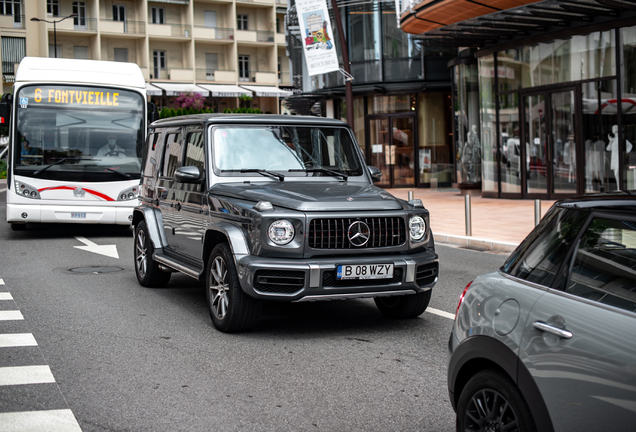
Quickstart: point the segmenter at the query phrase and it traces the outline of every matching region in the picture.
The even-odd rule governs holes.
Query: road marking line
[[[5,284],[3,280],[3,279],[0,278],[0,285],[4,285]]]
[[[18,347],[37,346],[37,343],[32,333],[16,333],[14,334],[0,334],[0,348],[9,347]]]
[[[6,192],[7,189],[5,188],[1,189],[0,188],[0,193],[5,192]]]
[[[0,292],[0,300],[13,300],[13,299],[12,295],[8,292]]]
[[[2,432],[35,431],[62,432],[81,432],[81,429],[75,417],[70,409],[64,409],[62,410],[54,410],[4,413],[0,413],[0,421]]]
[[[5,367],[0,367],[0,386],[7,385],[22,385],[31,384],[54,383],[56,382],[48,365],[41,365],[39,366],[27,366]]]
[[[454,320],[455,319],[455,315],[450,313],[433,308],[428,307],[426,310],[426,312],[430,312],[430,313],[434,314],[447,318]]]
[[[13,320],[23,320],[24,318],[20,311],[0,311],[0,321]]]

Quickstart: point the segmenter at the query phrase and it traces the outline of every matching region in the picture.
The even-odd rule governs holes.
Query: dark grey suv
[[[217,329],[228,332],[245,330],[257,322],[261,300],[296,302],[373,297],[379,310],[388,317],[405,318],[419,316],[426,308],[438,276],[438,259],[429,225],[429,215],[420,200],[403,201],[372,185],[380,176],[379,169],[365,166],[363,155],[348,125],[338,120],[312,117],[232,114],[228,115],[195,115],[157,121],[151,125],[143,164],[141,202],[133,213],[135,269],[140,284],[149,287],[166,286],[172,272],[178,271],[205,283],[211,319]]]
[[[457,431],[634,431],[636,425],[636,191],[629,191],[564,200],[555,204],[537,227],[512,254],[499,271],[479,276],[466,287],[459,304],[449,343],[448,383],[451,401],[457,413]]]

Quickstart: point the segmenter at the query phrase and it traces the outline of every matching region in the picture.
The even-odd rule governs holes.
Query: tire
[[[378,297],[374,298],[375,303],[380,312],[385,316],[390,318],[401,319],[415,318],[423,313],[426,309],[430,301],[432,290],[428,290],[420,293],[409,295],[386,297]]]
[[[512,432],[536,432],[536,428],[528,407],[517,387],[508,377],[495,370],[485,370],[474,375],[467,383],[460,395],[457,408],[457,416],[456,427],[458,432],[471,431],[481,431],[506,430]]]
[[[214,248],[208,260],[206,282],[206,295],[208,307],[213,325],[220,331],[228,333],[238,332],[247,330],[254,326],[258,320],[260,314],[261,302],[246,295],[240,285],[235,264],[232,253],[227,243],[221,243]]]
[[[154,247],[148,233],[147,225],[145,221],[141,221],[135,228],[134,245],[135,273],[140,284],[145,287],[165,287],[168,283],[172,273],[160,270],[158,263],[152,258],[154,251]]]
[[[11,229],[14,231],[22,231],[26,230],[26,224],[24,223],[11,223]]]

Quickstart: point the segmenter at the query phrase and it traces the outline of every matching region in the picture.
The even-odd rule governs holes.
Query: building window
[[[206,53],[206,80],[213,81],[215,78],[214,72],[218,69],[218,53]]]
[[[47,0],[47,14],[49,15],[56,16],[60,16],[59,11],[59,0]]]
[[[152,7],[151,10],[151,22],[154,24],[165,24],[165,11],[163,7]]]
[[[86,2],[76,2],[78,1],[72,3],[72,9],[73,13],[78,15],[74,19],[74,25],[75,29],[86,30]]]
[[[165,51],[154,50],[153,53],[153,64],[154,78],[157,79],[164,78],[165,73],[166,69],[166,55]]]
[[[237,30],[248,30],[248,15],[246,14],[241,14],[237,15]]]
[[[0,15],[13,15],[13,27],[18,28],[22,28],[21,0],[0,0]]]
[[[250,81],[249,55],[239,55],[238,59],[239,71],[239,81],[244,81],[242,82]]]
[[[24,38],[10,37],[2,36],[1,41],[2,68],[2,72],[5,82],[14,82],[15,76],[15,65],[19,63],[26,56],[26,39]]]
[[[89,54],[88,47],[84,46],[74,46],[74,58],[77,59],[89,59]]]
[[[57,48],[55,45],[49,45],[49,58],[62,58],[62,46],[57,44]]]
[[[126,48],[114,48],[114,61],[119,62],[128,62],[128,49]]]

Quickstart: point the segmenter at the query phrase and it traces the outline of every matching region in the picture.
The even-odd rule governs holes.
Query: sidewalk
[[[407,188],[402,189],[385,189],[398,198],[407,199],[409,190],[413,191],[413,198],[422,200],[424,207],[430,211],[431,219],[430,223],[435,237],[435,242],[458,244],[481,250],[494,250],[508,252],[512,252],[534,227],[534,200],[513,200],[471,197],[472,236],[466,237],[465,212],[465,199],[457,189],[442,189],[438,190]],[[545,214],[555,201],[541,200],[541,216]]]

